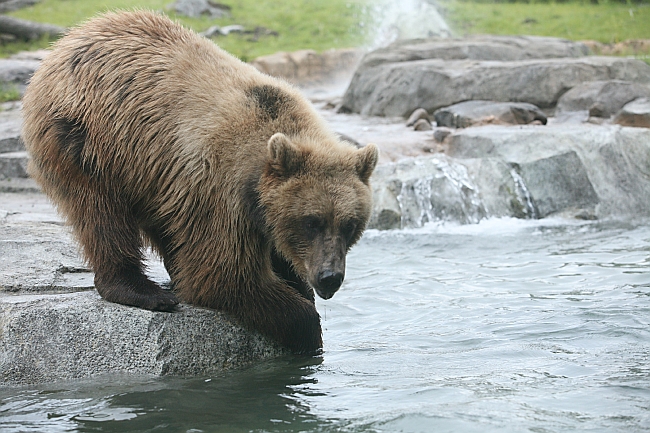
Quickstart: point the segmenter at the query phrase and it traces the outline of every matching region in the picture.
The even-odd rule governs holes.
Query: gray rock
[[[17,193],[28,192],[26,193],[40,192],[41,190],[40,186],[32,179],[28,178],[13,178],[9,179],[0,180],[0,193],[3,193],[7,192],[12,193]]]
[[[42,0],[0,0],[0,13],[4,13],[12,11],[31,6],[40,2]]]
[[[206,15],[212,18],[220,18],[229,17],[231,8],[230,6],[209,0],[177,0],[172,6],[172,7],[176,13],[190,17],[197,18]]]
[[[342,111],[379,116],[408,116],[417,108],[423,108],[430,112],[457,103],[470,100],[487,100],[505,102],[528,102],[543,109],[554,107],[560,96],[568,90],[584,82],[615,79],[650,85],[650,65],[634,59],[607,57],[569,58],[497,62],[481,61],[445,61],[439,59],[381,64],[373,67],[359,67],[345,93],[342,104]]]
[[[595,215],[601,218],[632,218],[650,216],[650,209],[647,205],[650,199],[650,130],[642,128],[622,128],[616,125],[600,125],[560,125],[508,127],[502,126],[488,126],[458,130],[448,138],[448,154],[461,162],[489,159],[495,159],[509,165],[516,164],[522,167],[561,156],[565,159],[566,164],[575,164],[570,152],[575,152],[598,198],[598,204],[594,210]],[[490,215],[501,216],[510,215],[511,210],[498,206],[486,206]],[[534,200],[539,201],[535,191],[543,191],[543,186],[525,183]],[[576,169],[574,181],[565,185],[582,185],[580,170]],[[554,212],[574,211],[573,207],[557,207]],[[486,196],[496,196],[497,191],[484,191]],[[469,169],[475,177],[480,169]],[[563,195],[568,198],[572,193],[568,192]],[[530,179],[540,178],[531,175]],[[493,178],[500,175],[492,173]],[[548,161],[541,164],[551,165]],[[525,182],[527,177],[522,173]]]
[[[59,293],[93,289],[94,276],[77,254],[78,248],[73,242],[69,232],[54,215],[48,223],[27,221],[7,222],[0,222],[0,242],[2,246],[0,254],[0,292],[23,293]],[[43,219],[43,215],[34,215],[39,210],[32,208],[28,214],[33,218]],[[8,214],[3,218],[14,220],[11,210],[4,208]],[[0,207],[7,207],[4,202]]]
[[[590,116],[607,118],[615,114],[627,103],[641,97],[650,97],[650,87],[636,83],[617,80],[609,80],[607,81],[595,81],[580,84],[570,90],[560,97],[557,104],[556,115],[563,112],[584,111],[588,111]]]
[[[427,111],[421,108],[418,108],[411,114],[406,123],[407,128],[415,125],[418,120],[424,119],[430,123],[431,119]]]
[[[0,295],[0,384],[30,384],[80,378],[109,373],[122,373],[156,375],[209,375],[282,354],[281,350],[259,335],[248,332],[225,315],[216,311],[181,305],[175,313],[153,312],[106,302],[95,291],[52,295]]]
[[[431,221],[476,222],[488,217],[542,218],[552,214],[580,218],[634,218],[650,216],[650,147],[650,130],[642,128],[624,128],[614,125],[584,125],[519,126],[515,128],[504,126],[484,126],[457,130],[445,138],[446,153],[424,158],[408,159],[378,167],[371,180],[375,201],[370,227],[378,229],[416,227]]]
[[[39,39],[44,37],[49,38],[55,38],[64,34],[65,29],[55,25],[31,21],[25,20],[4,15],[0,15],[0,31],[4,38],[11,40],[20,40],[31,41]]]
[[[422,39],[400,41],[366,54],[362,60],[361,67],[371,67],[387,63],[392,63],[431,59],[456,60],[466,60],[514,61],[518,60],[569,57],[581,57],[589,54],[589,50],[584,43],[555,38],[534,36],[507,36],[479,35],[462,38]]]
[[[0,153],[0,180],[4,180],[18,178],[28,178],[27,169],[28,156],[26,151],[18,151],[20,152]]]
[[[222,36],[221,27],[217,25],[212,25],[214,26],[211,26],[203,32],[199,34],[207,38],[211,38],[217,36]]]
[[[614,123],[626,126],[650,128],[650,98],[639,98],[625,105],[616,115],[613,120]]]
[[[513,168],[517,171],[523,180],[531,200],[530,204],[532,208],[531,217],[538,218],[543,218],[549,215],[571,209],[594,209],[599,202],[598,197],[587,175],[585,167],[574,150],[561,154],[519,165],[513,164]]]
[[[244,26],[234,24],[236,25],[231,25],[225,26],[220,29],[220,33],[223,35],[227,35],[231,33],[242,33],[246,32]]]
[[[433,136],[434,140],[439,143],[442,143],[452,132],[452,130],[446,127],[437,127],[434,131]]]
[[[14,110],[0,111],[0,154],[9,152],[24,151],[25,149],[21,137],[22,118],[19,110],[15,109]]]
[[[432,127],[430,121],[426,119],[418,119],[413,126],[414,130],[417,131],[428,131],[432,130]]]
[[[24,91],[28,81],[39,66],[40,62],[35,60],[24,60],[0,59],[0,83],[4,83],[6,85],[15,85],[21,93]]]
[[[93,288],[93,274],[82,262],[68,230],[55,215],[42,194],[3,194],[0,200],[0,236],[0,384],[30,384],[110,373],[125,373],[159,375],[184,375],[213,374],[258,360],[279,355],[282,351],[261,336],[246,331],[226,315],[215,311],[183,305],[174,313],[158,313],[111,303],[102,300]],[[149,277],[162,284],[168,277],[159,261],[150,255],[147,265]]]
[[[437,110],[434,114],[437,125],[455,128],[463,128],[475,125],[492,124],[501,124],[508,125],[529,124],[536,121],[542,124],[547,124],[547,117],[539,108],[534,105],[525,103],[482,101],[478,100],[476,101],[467,101]]]
[[[27,51],[22,51],[11,55],[7,58],[14,60],[32,60],[41,61],[45,59],[45,57],[51,53],[51,50],[47,49],[39,49],[41,50]]]

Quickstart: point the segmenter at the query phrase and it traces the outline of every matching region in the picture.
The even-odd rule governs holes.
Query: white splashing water
[[[370,8],[374,24],[374,29],[371,33],[370,49],[382,47],[398,40],[418,38],[437,37],[448,37],[452,35],[449,27],[433,4],[426,0],[375,0]]]
[[[407,181],[401,183],[400,191],[396,197],[401,213],[401,228],[421,227],[427,223],[441,221],[452,221],[464,224],[475,224],[487,217],[488,213],[482,201],[477,187],[472,181],[465,167],[460,164],[451,164],[445,159],[431,161],[435,164],[435,172],[428,176]]]

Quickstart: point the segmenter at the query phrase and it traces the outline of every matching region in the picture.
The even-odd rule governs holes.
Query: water
[[[370,35],[371,39],[369,48],[373,49],[385,46],[397,40],[433,37],[451,37],[451,30],[438,11],[432,1],[424,0],[374,0],[370,5],[369,13],[371,24]]]
[[[182,378],[137,378],[111,377],[26,388],[0,389],[0,431],[157,432],[302,432],[641,432],[650,430],[650,226],[617,223],[571,222],[564,220],[487,220],[475,225],[426,225],[422,228],[388,232],[369,232],[350,254],[347,279],[342,291],[329,301],[318,301],[324,328],[325,354],[317,359],[284,358],[216,377]]]

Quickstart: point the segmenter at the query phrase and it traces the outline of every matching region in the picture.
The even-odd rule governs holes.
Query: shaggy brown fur
[[[32,157],[30,171],[68,220],[95,274],[96,289],[107,300],[154,310],[173,310],[178,300],[225,311],[298,353],[314,353],[322,346],[319,316],[314,305],[313,286],[322,298],[330,298],[342,283],[347,250],[359,239],[369,217],[371,194],[367,181],[377,161],[377,149],[371,145],[358,151],[339,141],[299,93],[287,84],[260,73],[216,47],[213,43],[152,12],[108,14],[73,30],[60,40],[35,74],[25,94],[23,136]],[[160,252],[172,281],[174,292],[161,289],[143,274],[143,239]]]

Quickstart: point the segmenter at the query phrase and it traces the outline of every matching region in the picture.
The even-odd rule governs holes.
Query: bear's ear
[[[271,168],[278,176],[285,177],[289,176],[299,170],[302,163],[303,156],[298,148],[291,142],[287,136],[281,133],[277,133],[272,136],[268,142],[268,149]]]
[[[377,163],[379,154],[378,148],[373,144],[369,144],[364,147],[358,151],[357,158],[356,166],[357,172],[362,182],[367,183]]]

